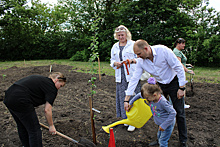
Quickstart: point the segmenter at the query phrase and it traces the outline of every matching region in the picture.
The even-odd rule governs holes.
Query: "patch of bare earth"
[[[116,118],[115,105],[115,93],[116,85],[113,76],[102,76],[100,82],[98,75],[92,75],[84,73],[78,73],[72,70],[74,67],[62,65],[53,65],[53,71],[59,71],[65,74],[68,81],[65,87],[61,88],[55,101],[53,108],[53,118],[57,131],[58,131],[78,141],[82,138],[85,138],[91,141],[93,140],[93,135],[91,127],[89,97],[91,83],[87,81],[93,76],[97,77],[95,84],[97,87],[93,90],[97,91],[93,99],[93,107],[102,112],[100,113],[94,112],[95,116],[95,128],[97,144],[98,147],[104,147],[108,146],[109,138],[109,134],[106,133],[100,128],[122,119],[120,118]],[[188,133],[188,147],[215,147],[220,146],[220,119],[219,115],[220,111],[220,95],[220,84],[194,83],[194,95],[191,94],[189,83],[187,86],[187,96],[186,103],[192,106],[188,109],[186,109],[186,117]],[[0,147],[17,147],[21,145],[16,128],[16,125],[12,117],[6,108],[2,101],[4,97],[4,92],[11,84],[20,79],[27,76],[36,74],[46,76],[50,75],[49,66],[41,66],[35,67],[20,68],[14,67],[4,70],[0,70],[1,75],[6,75],[4,78],[0,76],[0,119]],[[143,127],[132,132],[128,132],[122,124],[113,128],[117,147],[146,147],[148,143],[156,139],[157,128],[152,117]],[[57,135],[53,136],[48,133],[48,130],[42,128],[43,136],[43,145],[46,147],[60,147],[77,146],[77,145],[64,138]],[[178,146],[178,133],[176,125],[169,142],[169,146],[174,147]],[[40,122],[47,125],[44,115],[44,106],[41,106],[36,109]]]

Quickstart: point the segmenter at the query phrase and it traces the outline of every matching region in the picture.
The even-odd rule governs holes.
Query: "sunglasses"
[[[184,43],[186,41],[182,38],[178,38],[177,43]]]
[[[119,27],[115,29],[115,33],[116,32],[126,31],[126,28],[124,27]]]
[[[66,82],[66,78],[64,76],[63,78],[59,77],[56,79],[64,80],[62,81]]]

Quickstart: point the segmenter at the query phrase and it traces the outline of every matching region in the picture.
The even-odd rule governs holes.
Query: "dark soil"
[[[108,146],[109,138],[110,136],[101,129],[102,126],[108,125],[116,121],[121,120],[121,118],[116,118],[115,105],[115,93],[116,85],[113,76],[106,76],[103,72],[100,81],[98,75],[92,75],[85,73],[78,73],[74,71],[74,67],[62,65],[53,65],[53,71],[59,71],[65,74],[68,81],[65,87],[61,88],[55,101],[53,108],[53,118],[56,129],[60,132],[78,141],[83,137],[93,142],[93,136],[90,117],[89,96],[91,90],[90,88],[91,84],[87,81],[92,77],[97,77],[95,84],[97,86],[95,89],[96,93],[93,99],[93,108],[102,112],[100,113],[94,112],[95,117],[94,121],[97,145],[99,147],[104,147]],[[188,147],[215,147],[220,146],[220,105],[219,107],[220,101],[220,84],[194,83],[194,94],[191,93],[189,83],[187,86],[187,104],[190,104],[190,108],[186,110],[186,117],[188,133]],[[16,128],[16,125],[12,117],[2,101],[4,97],[4,91],[12,84],[16,81],[26,76],[36,74],[45,76],[49,76],[49,66],[34,67],[20,68],[14,67],[4,70],[0,70],[0,74],[5,76],[0,76],[0,112],[0,147],[17,147],[21,145]],[[122,124],[114,127],[115,140],[118,147],[144,147],[148,146],[148,143],[156,139],[157,127],[152,118],[143,126],[143,127],[132,132],[128,132]],[[48,130],[42,128],[43,136],[43,145],[46,147],[52,147],[77,146],[77,145],[62,137],[57,135],[53,136],[49,134]],[[178,133],[176,125],[169,142],[169,146],[174,147],[178,147]],[[41,106],[36,109],[38,116],[40,122],[47,125],[44,113],[44,106]]]

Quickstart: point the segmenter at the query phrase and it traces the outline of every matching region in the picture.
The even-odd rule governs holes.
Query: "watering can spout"
[[[128,119],[125,119],[118,121],[107,126],[102,126],[102,129],[107,133],[109,133],[109,129],[120,124],[127,124],[128,123]]]
[[[145,102],[147,100],[140,98],[134,102],[133,106],[129,112],[126,112],[127,118],[128,119],[124,119],[111,124],[107,126],[102,126],[102,128],[105,132],[109,133],[109,129],[117,125],[122,124],[126,124],[131,125],[137,128],[140,128],[151,118],[152,114],[150,108]]]

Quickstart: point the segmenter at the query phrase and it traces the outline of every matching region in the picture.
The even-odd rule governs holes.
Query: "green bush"
[[[82,50],[84,51],[77,51],[76,54],[75,54],[69,59],[72,61],[88,61],[88,58],[86,54],[86,50]]]

